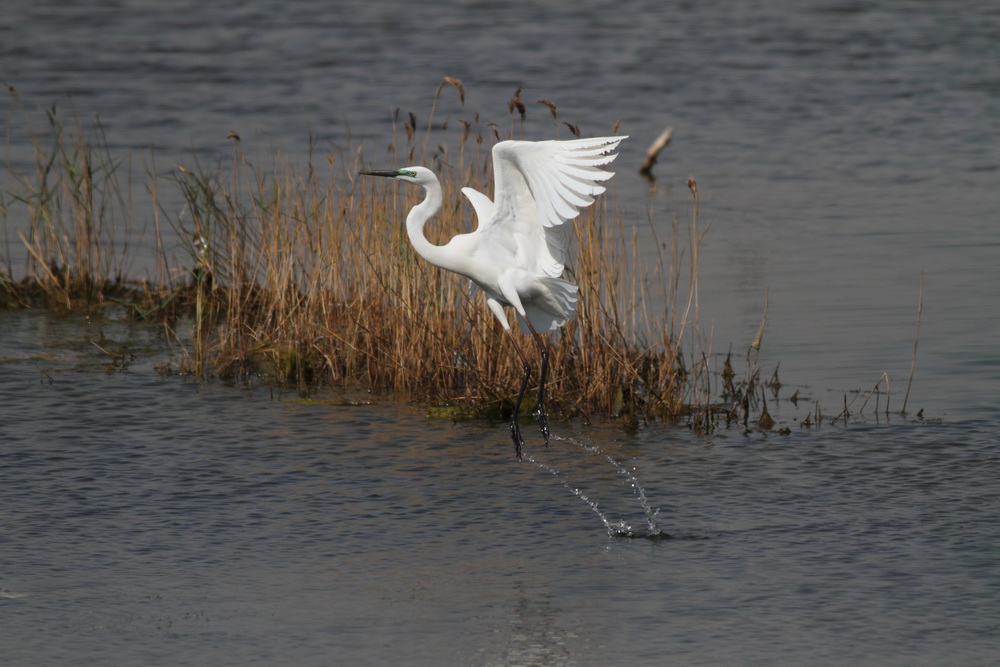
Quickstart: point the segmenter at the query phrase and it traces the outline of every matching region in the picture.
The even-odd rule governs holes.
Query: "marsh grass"
[[[392,141],[377,158],[360,149],[338,149],[319,159],[313,150],[304,168],[297,168],[275,150],[263,159],[249,157],[239,136],[231,135],[232,157],[209,170],[196,163],[176,168],[165,178],[151,169],[147,186],[155,202],[153,245],[159,255],[156,275],[138,282],[128,280],[129,247],[120,230],[134,227],[128,199],[98,123],[89,134],[78,122],[68,126],[52,111],[46,131],[35,134],[35,173],[18,175],[19,190],[5,198],[3,216],[24,215],[28,232],[18,235],[29,256],[24,277],[16,282],[8,266],[2,273],[4,301],[9,306],[38,305],[68,310],[120,307],[131,318],[159,320],[182,353],[168,371],[251,383],[262,379],[308,392],[325,385],[360,387],[406,400],[454,408],[447,415],[496,416],[508,414],[521,372],[506,335],[478,297],[469,298],[467,281],[418,259],[406,239],[403,219],[421,193],[376,179],[357,179],[360,168],[426,164],[441,176],[445,206],[426,232],[436,244],[472,228],[474,216],[459,190],[466,185],[492,193],[490,150],[495,140],[516,134],[526,109],[518,93],[510,106],[510,129],[506,134],[478,117],[433,125],[439,96],[454,87],[464,97],[460,81],[447,79],[438,90],[424,132],[413,114],[394,116]],[[551,343],[550,410],[563,416],[620,418],[628,425],[644,419],[696,415],[695,424],[709,429],[718,419],[734,420],[734,409],[713,404],[709,355],[698,348],[697,283],[699,232],[697,187],[693,180],[690,225],[674,220],[669,243],[657,240],[658,266],[643,266],[640,251],[646,231],[627,226],[616,207],[613,187],[576,221],[576,247],[566,272],[581,288],[577,314]],[[157,202],[161,179],[177,189],[185,203],[181,213],[167,216]],[[184,247],[181,261],[168,254],[160,231],[169,224]],[[753,376],[739,388],[748,413],[759,380]],[[541,100],[555,120],[555,104]]]
[[[16,187],[0,195],[0,214],[6,219],[17,215],[21,224],[5,225],[6,231],[16,227],[16,238],[24,249],[25,260],[21,282],[14,281],[9,252],[0,271],[0,305],[8,307],[40,305],[59,311],[86,311],[101,307],[110,300],[126,299],[138,308],[148,309],[162,297],[162,281],[127,281],[133,225],[127,193],[130,184],[121,182],[122,164],[111,157],[99,118],[95,118],[92,128],[86,128],[72,110],[67,118],[55,105],[45,110],[45,125],[41,128],[32,126],[29,114],[19,105],[15,105],[34,148],[34,163],[31,172],[16,173],[9,169]]]

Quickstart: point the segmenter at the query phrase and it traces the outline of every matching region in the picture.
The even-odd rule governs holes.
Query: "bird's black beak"
[[[359,174],[394,178],[398,176],[399,172],[396,170],[361,170]]]

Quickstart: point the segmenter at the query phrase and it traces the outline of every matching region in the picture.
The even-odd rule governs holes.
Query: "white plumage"
[[[441,208],[442,195],[439,180],[431,170],[418,166],[386,171],[367,171],[363,174],[386,176],[422,186],[427,194],[422,202],[410,210],[406,220],[407,233],[416,252],[432,264],[467,277],[486,294],[487,305],[508,333],[511,329],[503,307],[511,305],[521,317],[522,326],[534,335],[542,353],[542,369],[538,408],[547,442],[547,433],[542,406],[547,350],[537,335],[562,327],[573,315],[577,301],[578,286],[562,278],[572,232],[568,223],[606,190],[602,184],[614,175],[603,168],[617,157],[613,152],[625,136],[559,141],[501,141],[493,147],[494,199],[467,187],[461,190],[475,209],[479,224],[475,231],[457,235],[441,247],[428,242],[423,227]],[[518,408],[531,367],[515,342],[515,348],[525,365],[525,375],[517,402]],[[520,458],[520,442],[516,408],[510,429]]]

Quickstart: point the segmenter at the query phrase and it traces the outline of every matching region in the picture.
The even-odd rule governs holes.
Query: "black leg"
[[[517,460],[522,460],[522,450],[524,443],[520,431],[518,418],[519,419],[520,408],[526,389],[531,370],[530,366],[525,364],[524,371],[518,395],[515,402],[511,419],[510,427],[511,435],[515,448],[515,452]]]
[[[530,331],[539,348],[541,357],[541,362],[540,381],[537,396],[537,400],[533,412],[536,416],[547,448],[548,445],[550,431],[548,427],[547,418],[544,408],[545,389],[547,377],[548,355],[548,351],[542,339],[529,322],[527,322]]]
[[[527,386],[531,371],[530,364],[514,338],[512,333],[508,330],[509,336],[517,354],[524,366],[524,373],[521,382],[519,392],[516,399],[510,424],[510,430],[515,449],[515,453],[518,460],[522,460],[522,451],[524,443],[520,432],[519,423],[519,418],[520,408]]]

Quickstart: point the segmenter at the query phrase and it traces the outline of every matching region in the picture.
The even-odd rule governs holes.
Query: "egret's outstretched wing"
[[[566,258],[570,228],[562,223],[577,217],[581,209],[592,204],[595,197],[606,190],[600,183],[611,178],[614,173],[601,168],[618,157],[613,152],[625,136],[559,141],[503,141],[493,147],[495,186],[493,210],[489,220],[480,220],[480,231],[491,236],[505,246],[516,245],[519,259],[524,262],[523,266],[557,278],[562,272]]]
[[[475,212],[478,220],[478,224],[481,225],[488,223],[493,214],[494,206],[489,197],[469,187],[464,187],[460,190],[467,198],[473,206]]]

